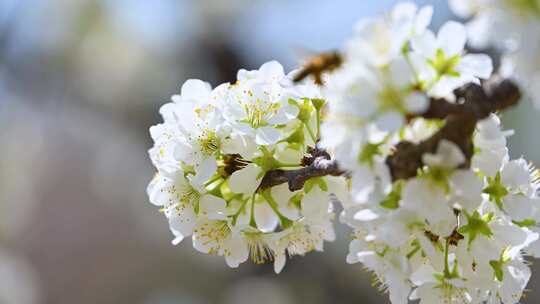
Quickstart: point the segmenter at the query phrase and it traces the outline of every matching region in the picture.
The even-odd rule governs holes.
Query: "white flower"
[[[500,119],[494,114],[493,114],[477,123],[477,130],[474,136],[473,140],[476,151],[472,158],[472,167],[481,171],[490,176],[494,176],[499,170],[503,163],[505,163],[509,158],[508,153],[506,137],[514,133],[510,130],[506,131],[502,131],[500,125]]]
[[[382,288],[388,289],[390,299],[393,304],[407,303],[408,297],[411,290],[411,285],[409,281],[410,271],[410,266],[408,260],[402,255],[396,252],[388,251],[383,254],[379,253],[367,243],[360,240],[353,240],[349,246],[349,254],[347,258],[347,263],[354,263],[361,262],[367,268],[375,273],[383,286]]]
[[[510,52],[505,53],[502,59],[501,74],[508,78],[515,79],[520,85],[525,96],[531,99],[536,107],[540,107],[540,96],[537,81],[540,77],[540,16],[536,24],[520,28],[519,34],[523,36],[522,41],[518,48]]]
[[[450,0],[450,5],[454,12],[462,17],[472,19],[466,24],[472,47],[485,49],[490,46],[495,46],[503,54],[501,72],[505,76],[517,79],[525,93],[530,96],[536,105],[540,105],[540,97],[537,82],[540,77],[540,0],[521,0],[517,1],[497,0]]]
[[[456,220],[451,208],[448,200],[445,196],[444,190],[438,186],[425,179],[415,179],[407,183],[403,190],[403,195],[402,200],[403,207],[418,214],[427,220],[431,225],[436,225],[442,222],[446,223],[445,228],[441,227],[444,236],[449,234],[455,225]]]
[[[420,9],[413,3],[408,1],[399,3],[395,6],[391,13],[391,19],[393,27],[405,33],[409,38],[416,35],[420,35],[424,33],[431,22],[433,11],[433,7],[428,5],[420,8]]]
[[[197,219],[197,215],[194,209],[199,208],[199,213],[204,214],[211,218],[218,218],[222,217],[224,211],[217,207],[221,205],[224,209],[225,201],[213,196],[197,190],[184,175],[183,171],[177,171],[171,174],[163,173],[156,175],[148,186],[147,191],[150,201],[154,205],[163,207],[165,214],[168,219],[171,231],[175,237],[172,243],[177,244],[186,237],[191,235],[195,226]]]
[[[413,3],[407,2],[397,5],[392,11],[390,21],[383,18],[366,19],[359,21],[355,27],[355,33],[353,37],[347,44],[347,57],[353,61],[357,60],[375,67],[380,67],[389,63],[401,55],[402,50],[408,39],[416,35],[423,34],[431,21],[432,13],[432,7],[428,6],[424,7],[419,10]]]
[[[475,173],[468,170],[456,170],[449,178],[450,190],[451,188],[452,201],[460,205],[460,207],[470,211],[475,210],[482,202],[482,198],[481,194],[483,189],[483,182]]]
[[[239,170],[234,172],[231,176],[229,180],[229,186],[234,193],[240,193],[245,195],[250,196],[255,192],[260,183],[260,176],[262,172],[261,168],[254,164],[250,164],[245,167]]]
[[[220,148],[221,142],[228,132],[223,123],[224,121],[214,99],[215,95],[208,84],[198,80],[191,79],[186,81],[182,87],[181,95],[176,95],[172,97],[173,102],[161,107],[160,111],[165,123],[149,128],[155,144],[149,152],[157,168],[170,171],[183,170],[185,165],[191,167],[197,172],[192,181],[201,187],[203,182],[212,176],[217,169],[216,160],[216,153]]]
[[[422,158],[423,163],[431,167],[436,167],[448,169],[452,169],[457,167],[462,164],[466,160],[461,150],[458,146],[451,142],[447,140],[441,140],[437,148],[436,154],[432,154],[428,153],[423,155]]]
[[[453,90],[467,83],[479,83],[479,79],[486,79],[490,77],[493,69],[491,60],[487,55],[481,54],[464,54],[464,48],[467,40],[467,36],[465,28],[462,24],[451,21],[443,25],[436,36],[431,31],[427,31],[422,35],[414,37],[411,39],[413,52],[411,56],[419,77],[423,82],[431,96],[444,98],[453,99]]]
[[[503,46],[510,47],[520,40],[525,28],[531,27],[535,24],[538,25],[540,21],[540,1],[536,0],[511,1],[503,0],[449,0],[450,7],[457,15],[463,18],[467,18],[474,17],[467,24],[467,28],[472,40],[474,48],[484,48],[491,44],[498,46]]]
[[[289,104],[289,97],[293,96],[280,83],[285,77],[282,66],[278,63],[273,61],[262,65],[259,70],[252,71],[240,70],[238,74],[238,79],[237,83],[231,86],[227,101],[224,105],[223,111],[224,116],[228,123],[232,128],[234,133],[244,136],[254,138],[256,144],[261,145],[271,145],[276,143],[281,139],[283,135],[277,127],[281,125],[285,125],[292,120],[298,115],[299,110],[296,106]]]
[[[465,281],[459,278],[451,279],[445,279],[442,273],[437,271],[428,265],[421,265],[411,276],[411,282],[417,287],[413,292],[410,297],[411,300],[415,300],[420,299],[420,304],[439,303],[448,303],[463,304],[472,302],[472,297]]]
[[[239,233],[231,229],[227,221],[219,220],[213,220],[203,217],[201,217],[194,229],[193,238],[193,247],[200,252],[220,255],[225,257],[228,266],[233,268],[237,267],[248,259],[249,253],[248,246],[245,240],[241,237]]]
[[[333,227],[318,226],[312,226],[306,225],[301,222],[297,222],[289,228],[277,233],[273,235],[271,243],[269,244],[274,254],[274,269],[276,273],[280,273],[286,262],[286,253],[290,256],[299,255],[304,255],[309,252],[314,250],[321,251],[323,250],[324,241],[330,241],[334,240]]]
[[[472,142],[474,153],[472,159],[450,140],[440,139],[436,148],[425,140],[443,128],[445,121],[423,118],[432,96],[459,103],[452,92],[463,85],[490,78],[493,67],[490,57],[480,54],[467,54],[465,48],[470,32],[491,22],[509,14],[523,14],[524,19],[531,17],[524,9],[540,10],[537,1],[478,0],[466,2],[455,0],[451,4],[462,15],[473,16],[473,22],[468,28],[456,22],[447,22],[436,35],[427,29],[433,13],[430,6],[419,8],[410,1],[397,5],[388,16],[361,21],[347,44],[342,65],[324,77],[325,87],[321,90],[308,79],[297,85],[293,80],[298,70],[286,75],[282,66],[274,61],[266,63],[256,70],[239,70],[235,84],[223,84],[215,88],[199,80],[186,80],[179,95],[159,109],[164,121],[150,130],[155,145],[148,151],[158,173],[146,189],[151,203],[160,207],[167,219],[176,244],[190,235],[195,249],[201,252],[223,256],[230,267],[237,267],[249,258],[257,264],[273,260],[275,273],[281,272],[288,257],[323,250],[325,241],[334,241],[334,205],[339,202],[344,207],[339,219],[354,230],[346,262],[360,263],[373,272],[393,304],[418,300],[422,303],[518,303],[532,273],[524,262],[524,254],[540,255],[539,234],[540,207],[538,171],[523,159],[509,160],[506,138],[512,131],[502,131],[499,119],[495,113],[478,123]],[[533,92],[530,81],[540,78],[536,65],[540,66],[540,44],[533,38],[530,49],[505,55],[502,70],[530,80],[525,87]],[[317,165],[331,160],[316,158],[321,149],[347,173],[337,177],[317,176],[305,180],[302,189],[291,191],[295,183],[280,177],[295,169],[310,170],[309,163]],[[411,168],[417,168],[417,175],[402,180],[392,171],[395,152],[408,145],[429,146],[429,152],[411,160]],[[531,28],[531,37],[540,37],[540,31],[532,17],[520,29]],[[272,176],[280,178],[277,185],[268,186]],[[511,12],[497,11],[503,7],[515,10]],[[516,59],[522,51],[524,60]],[[516,45],[523,40],[520,33]]]
[[[301,200],[302,212],[301,218],[286,229],[273,235],[272,240],[269,245],[274,254],[274,269],[276,273],[280,273],[286,262],[286,252],[289,256],[298,255],[303,255],[313,250],[322,251],[323,247],[324,241],[333,241],[335,238],[335,233],[331,221],[333,218],[333,208],[329,198],[329,194],[315,185],[308,193],[304,194]]]

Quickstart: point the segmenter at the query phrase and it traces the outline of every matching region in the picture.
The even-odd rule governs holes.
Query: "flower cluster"
[[[383,287],[388,289],[392,303],[407,303],[408,299],[420,299],[422,303],[518,303],[531,274],[523,256],[524,251],[538,255],[538,229],[534,227],[540,218],[540,199],[537,195],[538,183],[538,173],[523,159],[509,160],[505,137],[508,133],[500,130],[498,116],[492,115],[479,123],[474,139],[476,150],[470,170],[461,168],[465,158],[459,147],[448,141],[441,141],[435,154],[427,153],[423,155],[424,166],[415,178],[397,181],[391,186],[379,184],[366,201],[356,201],[350,204],[342,215],[342,221],[354,228],[354,239],[351,243],[347,259],[349,263],[361,262],[367,268],[374,272]],[[408,134],[416,134],[411,129]]]
[[[539,10],[537,1],[478,0],[474,1],[453,0],[451,5],[464,16],[476,15],[468,27],[453,21],[445,23],[436,34],[428,29],[433,11],[430,6],[420,8],[409,2],[398,4],[387,17],[360,21],[339,60],[342,64],[328,73],[315,75],[318,86],[309,81],[297,82],[306,71],[294,71],[286,75],[278,62],[269,62],[254,71],[240,70],[234,84],[225,83],[214,88],[199,80],[186,80],[179,95],[160,109],[164,122],[149,129],[155,145],[148,151],[158,173],[146,189],[151,202],[160,207],[167,219],[176,244],[190,236],[196,250],[225,257],[228,266],[236,267],[250,257],[256,264],[274,260],[274,270],[279,273],[285,265],[287,255],[303,255],[312,250],[323,250],[324,241],[333,241],[334,202],[339,201],[343,208],[340,220],[354,229],[347,260],[350,264],[359,262],[372,271],[383,289],[387,289],[393,304],[417,300],[421,303],[496,303],[513,304],[519,301],[531,275],[524,256],[540,257],[540,222],[539,172],[524,159],[510,159],[505,138],[513,133],[501,129],[499,117],[494,112],[517,103],[519,92],[505,94],[481,83],[492,76],[493,63],[488,55],[468,53],[465,49],[467,42],[477,46],[481,41],[476,31],[484,19],[496,21],[514,13],[517,22],[536,24],[536,14],[519,17],[528,9]],[[394,159],[403,146],[418,154],[400,160],[406,162],[407,174],[395,175]],[[518,52],[506,56],[518,78],[523,76],[521,69],[536,73],[535,67],[512,59]],[[498,33],[509,47],[517,29],[509,27],[508,32]],[[448,135],[449,126],[469,131]],[[537,50],[530,54],[540,61]]]
[[[342,166],[353,172],[353,184],[360,185],[359,192],[369,192],[373,187],[374,176],[373,171],[380,171],[375,175],[383,175],[385,170],[383,164],[384,158],[378,157],[380,150],[391,141],[393,133],[399,131],[404,124],[408,115],[421,113],[427,109],[429,97],[454,99],[453,90],[467,83],[479,83],[480,79],[486,79],[491,75],[492,67],[491,59],[485,54],[467,54],[464,49],[466,41],[466,31],[464,26],[452,21],[445,24],[436,35],[427,28],[431,20],[432,8],[428,6],[418,9],[414,4],[406,2],[395,7],[389,18],[381,18],[362,21],[357,25],[354,37],[348,42],[343,67],[334,73],[328,75],[324,93],[329,103],[329,113],[323,128],[322,146],[333,150],[336,158]]]
[[[254,262],[260,263],[274,259],[276,273],[284,267],[286,255],[302,255],[312,250],[322,250],[324,241],[334,240],[332,205],[328,197],[329,183],[338,182],[341,178],[322,177],[308,181],[302,190],[290,192],[285,184],[265,189],[260,188],[262,178],[271,170],[285,170],[300,167],[309,147],[313,147],[319,135],[321,108],[324,104],[317,87],[311,84],[294,85],[279,63],[270,61],[254,71],[240,70],[236,84],[223,84],[213,89],[208,84],[198,80],[189,80],[184,83],[180,95],[172,96],[172,102],[164,105],[160,110],[164,122],[149,129],[155,144],[149,153],[158,172],[147,189],[151,203],[160,207],[168,220],[175,244],[191,236],[194,248],[202,252],[224,256],[229,266],[236,267],[250,256]]]
[[[538,237],[536,222],[540,215],[538,211],[536,172],[522,159],[509,161],[505,138],[509,133],[500,130],[497,116],[493,115],[479,123],[474,138],[475,154],[468,160],[460,147],[448,140],[441,140],[433,153],[424,153],[417,176],[407,180],[394,180],[386,161],[398,142],[420,143],[439,131],[445,122],[420,118],[433,99],[443,98],[449,102],[460,103],[453,91],[467,83],[477,83],[490,77],[493,69],[490,57],[482,54],[467,54],[464,49],[468,36],[465,26],[451,21],[444,24],[436,35],[427,29],[431,15],[431,7],[418,8],[409,2],[397,6],[388,17],[362,21],[347,46],[344,66],[326,78],[327,84],[323,92],[328,101],[328,116],[323,125],[322,145],[351,173],[350,196],[342,201],[344,209],[340,220],[355,229],[347,260],[351,263],[360,262],[374,273],[384,289],[388,289],[392,303],[405,303],[409,300],[421,299],[421,303],[495,303],[517,303],[530,277],[530,271],[523,258],[523,252],[534,253]]]
[[[497,47],[504,55],[502,59],[502,73],[509,77],[516,77],[538,107],[540,104],[540,92],[539,85],[534,85],[540,81],[540,0],[449,0],[450,6],[458,16],[471,19],[466,25],[471,38],[470,44],[476,48],[485,48],[491,46]]]

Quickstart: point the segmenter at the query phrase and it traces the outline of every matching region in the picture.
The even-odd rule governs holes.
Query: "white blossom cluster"
[[[475,48],[482,49],[493,46],[503,53],[501,72],[509,77],[515,77],[538,107],[540,107],[540,86],[536,85],[540,80],[540,0],[449,0],[450,7],[459,17],[470,19],[466,26],[471,38],[470,45]]]
[[[525,252],[539,256],[538,230],[535,226],[540,217],[540,199],[537,195],[538,185],[538,172],[523,159],[509,160],[505,137],[509,133],[500,129],[498,116],[493,115],[479,123],[474,138],[476,150],[470,170],[459,168],[466,159],[458,146],[448,141],[441,141],[435,154],[423,154],[424,167],[416,178],[389,184],[378,180],[375,189],[365,201],[354,200],[349,202],[341,217],[342,221],[354,228],[354,239],[350,244],[347,262],[352,263],[361,262],[365,267],[374,272],[383,289],[387,289],[393,304],[419,299],[421,303],[518,303],[531,275],[530,270],[523,256]],[[418,140],[423,136],[410,128],[406,132],[411,140]]]
[[[321,145],[334,151],[336,158],[342,166],[353,172],[353,181],[360,195],[372,190],[375,176],[387,175],[383,157],[377,157],[378,150],[390,142],[405,123],[407,114],[421,113],[427,108],[429,96],[454,100],[453,90],[467,83],[479,83],[480,79],[487,79],[492,73],[491,59],[485,54],[467,54],[464,49],[467,37],[465,27],[459,23],[451,21],[443,25],[436,35],[427,28],[431,20],[432,8],[428,6],[419,9],[412,3],[406,2],[396,6],[388,18],[382,18],[363,20],[358,23],[354,37],[348,42],[343,67],[327,77],[327,83],[324,93],[329,102],[329,113],[322,128],[323,134]]]
[[[323,77],[324,85],[320,87],[311,82],[294,83],[295,70],[286,76],[281,65],[274,61],[266,63],[256,71],[239,70],[235,84],[226,83],[213,88],[201,80],[186,80],[179,94],[159,110],[164,122],[149,129],[155,145],[148,152],[158,172],[147,188],[151,203],[158,206],[168,220],[175,244],[190,236],[194,248],[201,252],[223,256],[230,267],[236,267],[250,257],[256,263],[272,261],[277,274],[284,268],[286,256],[302,255],[314,250],[323,251],[324,241],[333,241],[334,197],[343,205],[340,220],[354,229],[347,259],[349,263],[360,263],[373,272],[382,289],[387,290],[393,304],[418,300],[422,303],[519,303],[531,275],[525,256],[540,257],[540,230],[536,224],[540,220],[539,173],[524,158],[510,160],[505,138],[513,132],[502,130],[498,115],[492,114],[478,123],[472,139],[474,150],[472,157],[466,157],[461,147],[443,138],[434,151],[424,153],[416,176],[408,179],[394,179],[386,159],[394,153],[399,142],[420,143],[444,127],[444,120],[422,118],[433,99],[442,99],[456,106],[464,101],[454,95],[455,90],[469,83],[479,84],[492,76],[493,66],[490,56],[466,52],[465,45],[479,42],[471,28],[454,21],[446,22],[436,34],[428,29],[433,11],[430,6],[420,7],[407,2],[397,5],[388,16],[360,21],[345,48],[342,66]],[[305,168],[314,151],[323,151],[340,165],[344,176],[318,176],[309,178],[300,190],[291,191],[286,181],[268,185],[265,178],[271,173]],[[537,2],[525,0],[513,1],[495,0],[455,1],[451,3],[460,13],[485,17],[482,9],[489,8],[489,18],[511,12],[493,11],[499,5],[514,3],[516,10]]]
[[[331,222],[334,216],[328,193],[329,184],[344,178],[323,177],[308,181],[301,191],[290,192],[286,184],[266,189],[258,189],[264,174],[270,170],[299,168],[309,146],[314,146],[320,131],[320,114],[323,102],[317,87],[312,84],[294,85],[279,63],[270,61],[254,71],[240,70],[235,84],[223,84],[213,89],[206,83],[199,80],[189,80],[184,83],[180,95],[172,96],[172,102],[164,105],[160,110],[164,122],[149,129],[155,144],[149,154],[158,172],[147,189],[151,203],[161,207],[168,220],[175,244],[190,236],[195,249],[202,252],[224,256],[229,266],[236,267],[250,256],[255,263],[275,260],[275,272],[280,272],[285,263],[286,255],[302,255],[310,251],[323,249],[323,242],[334,240],[334,231]]]

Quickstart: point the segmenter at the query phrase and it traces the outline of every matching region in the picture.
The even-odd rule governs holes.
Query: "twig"
[[[326,151],[318,149],[311,149],[312,158],[304,158],[303,162],[306,166],[300,169],[288,170],[279,169],[268,171],[262,180],[259,186],[259,190],[261,190],[276,186],[284,183],[288,183],[289,189],[291,191],[296,191],[302,189],[306,181],[312,178],[326,176],[340,176],[345,174],[345,171],[340,170],[336,162],[330,159],[330,157]]]
[[[387,157],[386,162],[390,169],[393,180],[406,179],[416,176],[417,170],[423,166],[422,157],[423,153],[434,153],[440,141],[444,139],[452,142],[460,147],[466,158],[463,167],[468,167],[473,153],[472,135],[476,127],[477,122],[487,117],[494,112],[500,111],[517,104],[521,97],[520,91],[516,84],[507,79],[494,78],[482,85],[470,84],[454,92],[459,103],[452,103],[439,99],[432,99],[428,110],[420,116],[426,118],[434,118],[445,119],[445,125],[429,138],[417,144],[406,141],[398,143],[393,154]]]
[[[406,179],[416,176],[418,169],[423,166],[422,157],[423,153],[434,153],[440,141],[444,139],[452,142],[459,146],[466,157],[466,161],[463,167],[468,167],[473,153],[472,135],[476,127],[477,122],[487,117],[494,112],[500,111],[517,104],[521,96],[520,90],[515,83],[506,79],[493,78],[482,85],[470,84],[455,91],[457,102],[452,103],[442,99],[431,99],[429,108],[423,113],[417,116],[430,119],[445,119],[445,125],[429,138],[417,144],[406,141],[402,141],[396,145],[393,154],[387,157],[386,162],[390,169],[393,180]],[[299,169],[289,170],[278,169],[267,172],[259,186],[259,190],[270,188],[288,182],[289,190],[294,191],[302,189],[306,181],[312,178],[331,175],[338,176],[346,174],[330,156],[327,152],[319,149],[311,149],[309,157],[304,158],[302,163],[305,167]]]

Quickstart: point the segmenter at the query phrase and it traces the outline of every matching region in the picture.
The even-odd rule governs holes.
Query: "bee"
[[[319,85],[323,85],[322,74],[325,72],[333,71],[341,65],[343,61],[341,54],[336,51],[331,51],[329,52],[325,52],[310,58],[304,66],[294,78],[293,81],[295,82],[299,82],[303,80],[309,76],[313,76],[315,83]]]

